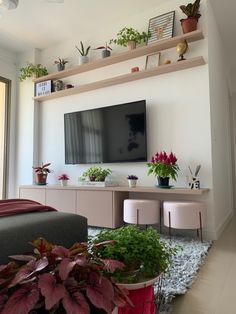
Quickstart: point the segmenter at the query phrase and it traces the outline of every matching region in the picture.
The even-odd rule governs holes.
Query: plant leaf
[[[66,280],[69,274],[72,270],[76,264],[76,262],[75,261],[71,261],[69,258],[64,258],[61,262],[59,266],[58,265],[59,275],[62,280]]]
[[[0,314],[3,309],[5,304],[8,299],[8,296],[5,294],[0,294]]]
[[[66,248],[65,248],[62,246],[55,246],[57,247],[53,248],[52,253],[62,258],[67,257],[69,257],[70,253],[70,251]]]
[[[83,294],[79,292],[75,292],[71,297],[67,292],[63,299],[63,305],[65,309],[67,314],[77,314],[75,313],[84,314],[88,314],[90,313],[90,309],[88,304]]]
[[[32,243],[34,247],[38,250],[41,255],[44,253],[51,252],[54,247],[55,246],[43,238],[39,238],[35,240]]]
[[[36,285],[28,284],[26,284],[19,289],[14,292],[9,299],[5,305],[5,306],[1,314],[28,314],[35,306],[39,299],[39,291]]]
[[[22,261],[27,261],[27,262],[32,260],[36,260],[36,258],[34,256],[30,255],[10,255],[9,257],[15,260]]]
[[[86,292],[87,296],[92,303],[98,308],[100,308],[104,309],[107,313],[111,313],[114,296],[114,291],[112,283],[106,278],[105,277],[101,277],[96,273],[94,272],[90,274],[90,285],[87,286]]]
[[[41,293],[45,298],[45,306],[48,311],[64,297],[66,292],[65,288],[63,284],[59,284],[57,283],[55,278],[52,274],[46,273],[39,277],[38,287],[40,288]]]
[[[111,273],[112,273],[117,269],[123,269],[125,267],[124,263],[120,262],[120,261],[112,259],[101,259],[101,260],[104,264],[104,266],[105,270]]]

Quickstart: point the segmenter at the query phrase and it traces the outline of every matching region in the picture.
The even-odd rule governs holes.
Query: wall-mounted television
[[[146,100],[137,101],[88,110],[69,113],[64,114],[64,127],[65,149],[65,164],[107,163],[126,162],[140,162],[147,161],[146,117]]]

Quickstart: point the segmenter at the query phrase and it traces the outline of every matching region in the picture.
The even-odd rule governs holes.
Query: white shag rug
[[[161,300],[160,313],[169,313],[170,309],[170,304],[173,298],[177,295],[185,294],[197,276],[198,271],[201,266],[204,262],[212,243],[204,241],[203,243],[196,239],[191,238],[187,237],[182,237],[176,236],[171,238],[171,243],[167,235],[161,235],[161,241],[169,243],[174,247],[179,247],[182,249],[179,249],[173,258],[172,264],[170,268],[167,273],[163,276],[161,288],[161,293],[162,295]],[[100,228],[88,228],[88,236],[94,236],[98,234],[102,229]],[[155,293],[157,292],[157,287],[154,287]]]

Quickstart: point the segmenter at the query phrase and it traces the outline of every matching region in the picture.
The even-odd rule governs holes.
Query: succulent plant
[[[88,46],[85,50],[85,48],[81,40],[80,43],[81,48],[78,48],[78,46],[75,46],[77,50],[78,50],[82,57],[83,56],[87,56],[89,51],[91,47],[92,46]]]

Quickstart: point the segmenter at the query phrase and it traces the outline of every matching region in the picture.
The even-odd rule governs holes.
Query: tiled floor
[[[197,279],[188,292],[183,296],[176,297],[173,303],[172,301],[173,307],[172,314],[236,314],[236,217],[234,217],[223,233],[219,240],[215,242],[209,253],[206,262],[200,271]]]

